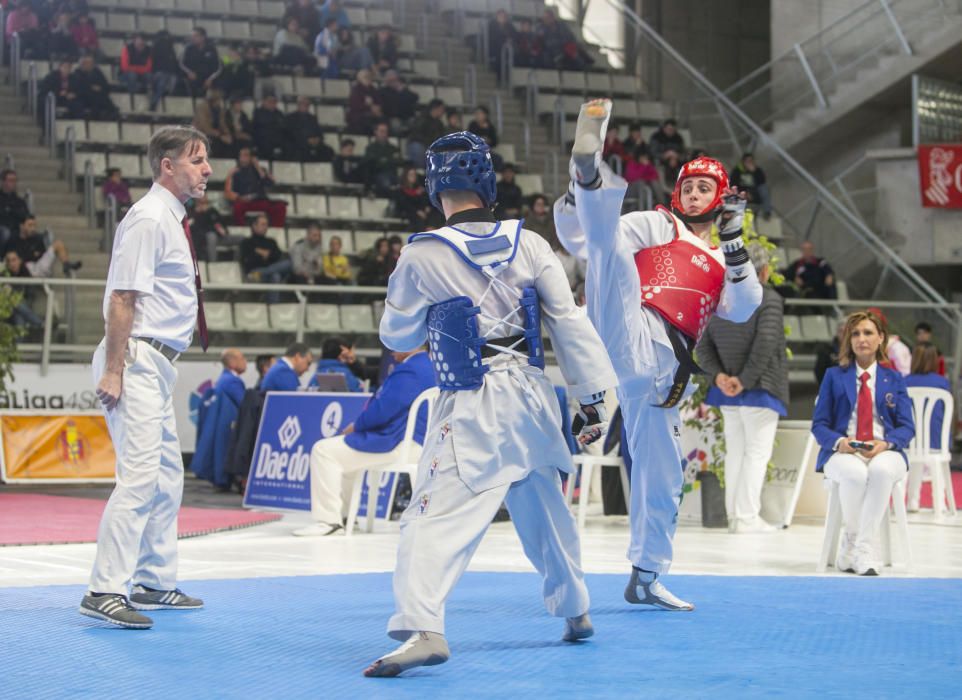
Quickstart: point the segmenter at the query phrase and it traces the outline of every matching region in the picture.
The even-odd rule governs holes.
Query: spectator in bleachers
[[[230,234],[220,213],[211,204],[206,196],[202,198],[193,200],[193,205],[188,214],[188,223],[194,240],[204,243],[197,247],[198,258],[217,263],[218,257],[217,250],[219,246],[230,246],[236,251],[237,247],[246,239],[242,236]]]
[[[307,228],[305,237],[292,244],[289,251],[292,268],[291,282],[295,284],[329,284],[333,283],[324,275],[323,262],[324,252],[322,242],[322,232],[321,225],[317,222],[311,222]]]
[[[498,144],[498,138],[497,129],[494,124],[490,121],[489,115],[489,111],[485,106],[479,105],[475,109],[472,120],[469,124],[467,130],[484,139],[491,149],[495,149]]]
[[[654,132],[649,140],[648,148],[653,160],[657,163],[664,163],[672,152],[680,160],[685,151],[685,143],[683,137],[677,129],[677,122],[672,118],[664,120],[660,128]],[[666,180],[673,183],[675,180]]]
[[[314,0],[293,0],[287,4],[284,14],[285,17],[293,17],[297,19],[299,24],[301,34],[308,46],[313,46],[315,38],[320,32],[322,27],[320,16],[317,8],[314,3]]]
[[[300,389],[300,378],[310,367],[313,362],[313,356],[309,347],[305,343],[295,342],[288,347],[283,356],[268,369],[260,381],[260,388],[261,392],[278,391],[295,391]]]
[[[618,127],[614,125],[609,125],[603,146],[602,157],[613,169],[620,172],[624,171],[625,162],[630,159],[628,153],[618,136]]]
[[[109,97],[109,83],[100,68],[96,66],[93,56],[89,54],[82,56],[76,69],[72,72],[68,82],[68,90],[76,95],[76,99],[71,103],[72,111],[69,117],[79,119],[104,120],[119,119],[119,110]]]
[[[515,182],[515,169],[513,164],[506,163],[501,172],[501,177],[497,184],[497,204],[493,215],[499,220],[520,218],[525,196],[521,189]]]
[[[380,196],[388,196],[398,185],[397,168],[401,164],[400,151],[390,140],[388,124],[382,121],[375,124],[373,137],[366,148],[362,163],[369,187]]]
[[[161,30],[155,35],[152,45],[151,55],[152,69],[151,92],[149,108],[151,112],[156,112],[160,102],[166,95],[173,93],[181,73],[180,63],[175,52],[173,39],[166,30]]]
[[[837,366],[840,352],[841,343],[844,335],[845,327],[844,319],[837,322],[835,334],[830,343],[821,343],[816,346],[815,353],[815,362],[813,370],[817,384],[820,385],[829,367]],[[783,293],[780,289],[778,293]]]
[[[938,373],[943,376],[946,376],[945,362],[943,354],[936,344],[935,346],[932,326],[928,322],[922,321],[917,323],[914,329],[916,345],[928,343],[931,344],[936,348],[938,359]]]
[[[762,302],[745,323],[735,323],[713,315],[697,344],[696,352],[699,364],[712,380],[705,403],[719,408],[723,416],[726,451],[725,464],[725,501],[730,530],[736,532],[771,532],[777,529],[761,518],[761,493],[774,444],[779,416],[786,416],[789,403],[789,387],[782,297],[767,283],[770,272],[767,250],[755,242],[747,247],[763,291]]]
[[[40,28],[41,24],[37,15],[34,11],[30,0],[19,0],[12,10],[8,10],[5,28],[5,36],[8,43],[12,40],[13,34],[17,33],[20,37],[22,54],[23,58],[28,59],[40,55],[43,47],[43,36]]]
[[[193,122],[193,127],[206,135],[210,143],[210,157],[221,158],[231,157],[236,152],[232,134],[227,119],[227,109],[221,91],[215,88],[207,90],[206,99],[195,102],[195,112]]]
[[[935,346],[928,342],[921,342],[913,349],[911,372],[905,379],[906,388],[917,387],[943,390],[951,393],[951,384],[944,374],[944,365],[940,373],[940,362],[945,362]],[[945,404],[940,401],[934,405],[929,425],[930,435],[929,449],[936,450],[941,449],[941,433],[945,416]],[[907,511],[918,512],[920,504],[920,495],[923,471],[920,467],[909,472],[907,488]]]
[[[740,162],[731,171],[730,179],[731,185],[747,193],[749,202],[760,207],[762,216],[768,220],[772,214],[772,207],[770,194],[765,173],[756,163],[753,154],[749,152],[743,155]]]
[[[372,56],[366,46],[358,46],[355,41],[353,32],[348,28],[342,27],[338,29],[337,36],[336,59],[340,71],[351,71],[372,70],[374,65]]]
[[[351,285],[352,281],[351,271],[347,257],[341,253],[342,247],[342,241],[340,237],[335,235],[330,237],[328,252],[322,256],[322,263],[324,275],[334,284]]]
[[[546,8],[535,30],[543,45],[542,65],[546,68],[560,68],[563,62],[571,51],[568,47],[574,43],[577,54],[577,47],[574,35],[565,23],[558,20],[554,12]],[[583,66],[573,69],[580,70]]]
[[[377,90],[373,82],[373,75],[371,71],[365,69],[358,71],[350,93],[346,117],[347,127],[350,132],[367,134],[371,133],[373,125],[384,117]]]
[[[258,378],[254,388],[258,390],[261,390],[264,378],[269,370],[275,365],[278,359],[275,355],[267,354],[262,354],[255,357],[255,368],[258,374]]]
[[[306,42],[301,30],[300,21],[294,16],[287,16],[284,21],[284,25],[279,28],[275,35],[273,43],[273,55],[272,60],[274,64],[297,70],[301,73],[312,70],[316,65],[316,61],[313,56],[310,45]]]
[[[337,78],[341,74],[337,62],[337,18],[330,17],[316,37],[314,43],[314,56],[321,74],[325,78]]]
[[[337,24],[337,28],[351,28],[351,23],[347,14],[340,0],[325,0],[318,9],[319,22],[322,26],[326,26],[329,21],[333,19]]]
[[[123,178],[122,169],[115,167],[106,169],[106,178],[102,186],[102,193],[105,204],[107,203],[110,196],[113,196],[116,202],[117,210],[117,221],[121,220],[132,205],[132,199],[128,183]]]
[[[186,77],[189,95],[196,96],[205,94],[211,87],[220,74],[222,66],[215,44],[208,38],[206,31],[203,27],[195,27],[192,32],[190,41],[183,52],[180,63],[180,67]]]
[[[623,176],[628,183],[628,191],[625,199],[634,199],[637,204],[633,209],[643,209],[648,208],[649,196],[651,207],[659,203],[664,203],[665,193],[661,186],[658,170],[652,162],[647,150],[639,148],[625,164]]]
[[[488,57],[489,65],[500,75],[503,46],[508,43],[514,43],[516,31],[506,10],[499,8],[488,24],[488,47],[489,53]]]
[[[275,240],[267,235],[268,229],[268,218],[262,212],[253,218],[250,227],[251,235],[240,243],[241,266],[248,282],[271,284],[278,284],[286,282],[292,270],[291,260],[284,256]],[[277,292],[268,292],[265,296],[266,303],[276,303],[279,297]]]
[[[9,317],[5,321],[15,326],[30,328],[42,328],[44,321],[33,309],[31,305],[34,290],[33,286],[10,284],[11,291],[22,293],[22,298],[14,307]],[[15,278],[32,278],[31,274],[16,252],[11,249],[4,257],[5,268],[2,272],[2,277]]]
[[[525,18],[520,20],[518,31],[514,34],[514,62],[516,66],[529,68],[542,67],[544,60],[544,47],[542,39],[533,29],[531,21]]]
[[[11,251],[15,251],[33,277],[52,277],[55,262],[60,261],[65,276],[69,276],[71,272],[81,268],[81,261],[71,261],[66,247],[62,241],[54,240],[48,247],[44,235],[37,230],[37,224],[34,216],[28,215],[20,225],[18,235],[9,240],[4,251],[4,256]]]
[[[631,154],[636,152],[638,148],[642,148],[650,152],[649,145],[644,139],[642,132],[642,125],[637,122],[632,122],[628,128],[628,134],[626,138],[622,143],[623,149],[626,154]]]
[[[683,165],[680,154],[672,149],[664,152],[661,164],[662,175],[664,183],[672,183],[676,182],[681,169]]]
[[[403,168],[398,190],[395,196],[395,201],[398,215],[409,222],[415,231],[425,231],[433,209],[425,189],[423,176],[420,175],[414,166],[408,165]]]
[[[54,59],[65,59],[76,60],[79,55],[79,51],[71,30],[71,15],[67,12],[58,12],[51,23],[47,39],[50,57]]]
[[[435,98],[431,100],[419,116],[415,118],[409,131],[406,149],[407,158],[418,167],[422,167],[425,162],[425,153],[428,145],[447,133],[443,119],[445,111],[445,105],[443,101]]]
[[[237,166],[229,173],[225,182],[225,198],[232,203],[234,225],[244,225],[247,212],[251,211],[264,212],[269,218],[271,226],[281,227],[285,225],[287,203],[281,200],[270,200],[267,195],[268,188],[274,184],[274,178],[268,170],[259,164],[258,160],[251,153],[250,148],[241,148],[238,153]]]
[[[878,575],[882,569],[876,553],[878,528],[889,507],[893,485],[905,478],[908,464],[904,451],[915,435],[912,407],[902,377],[896,372],[884,366],[885,331],[879,319],[869,311],[856,311],[848,316],[838,367],[829,369],[821,385],[812,420],[812,433],[820,447],[816,469],[837,484],[843,524],[835,565],[839,571],[850,571],[860,575]],[[853,442],[868,446],[854,447]]]
[[[364,182],[364,173],[363,169],[360,165],[361,159],[354,154],[355,143],[352,139],[346,138],[341,140],[338,155],[334,157],[333,166],[334,176],[340,182],[348,184],[360,184]]]
[[[364,377],[363,365],[357,358],[353,343],[339,336],[334,336],[326,339],[323,343],[321,349],[321,356],[316,366],[314,375],[308,384],[308,388],[317,387],[317,375],[324,374],[338,373],[344,375],[349,392],[359,392],[363,391],[362,381]]]
[[[18,177],[16,171],[10,169],[0,170],[0,246],[5,246],[12,236],[19,231],[20,226],[31,214],[26,199],[17,194]]]
[[[394,234],[388,237],[389,250],[388,257],[388,263],[392,273],[396,267],[401,254],[404,243],[403,239],[398,234]]]
[[[447,109],[445,117],[447,133],[456,133],[464,130],[460,111],[453,107]]]
[[[256,151],[258,157],[267,160],[283,159],[286,155],[289,141],[287,132],[285,114],[278,108],[278,98],[273,94],[266,94],[260,104],[254,111],[252,125],[252,133]]]
[[[77,96],[70,89],[70,78],[73,68],[72,60],[62,59],[57,67],[49,72],[38,85],[37,107],[38,119],[42,121],[44,117],[46,97],[48,93],[54,93],[57,108],[65,111],[69,114],[75,112],[76,108],[74,104]]]
[[[95,24],[90,16],[84,11],[77,15],[74,19],[71,25],[71,33],[75,43],[81,55],[86,54],[92,54],[97,60],[104,61],[104,56],[100,49],[98,33]]]
[[[254,96],[256,80],[259,74],[260,56],[257,48],[253,46],[243,48],[237,45],[231,45],[227,49],[222,60],[222,70],[213,84],[226,96],[245,98],[249,98]]]
[[[146,92],[150,83],[152,68],[152,49],[147,43],[144,34],[137,33],[130,42],[125,43],[121,51],[120,62],[120,78],[127,88],[130,96],[142,91]]]
[[[912,351],[904,341],[897,335],[892,333],[887,317],[879,307],[869,307],[868,311],[876,316],[882,325],[885,339],[883,350],[888,359],[883,364],[896,370],[904,377],[911,373]]]
[[[785,278],[794,282],[799,294],[802,298],[829,299],[836,299],[836,292],[834,272],[830,264],[825,260],[816,256],[814,243],[810,241],[805,241],[800,244],[801,257],[790,264],[784,271]]]
[[[252,135],[253,127],[250,119],[243,109],[243,99],[239,96],[233,96],[229,101],[229,107],[226,116],[228,126],[234,146],[237,153],[242,148],[253,148],[253,140]]]
[[[377,93],[377,98],[381,105],[384,117],[389,120],[392,132],[403,132],[412,118],[413,118],[417,108],[418,98],[417,94],[408,88],[407,84],[394,69],[385,72],[382,84]]]
[[[378,74],[383,75],[385,71],[395,68],[398,60],[398,44],[397,39],[390,26],[382,26],[367,40],[366,47],[373,60],[373,68]]]
[[[358,284],[364,286],[386,286],[394,266],[390,257],[390,246],[387,237],[380,237],[371,248],[360,255],[360,269],[358,275]]]
[[[525,219],[525,228],[538,234],[547,241],[553,250],[558,250],[561,246],[556,231],[553,218],[553,212],[545,195],[539,193],[532,196],[529,209]]]
[[[289,113],[286,118],[290,144],[289,159],[311,162],[331,162],[335,156],[332,148],[323,141],[323,132],[317,118],[311,111],[311,100],[306,97],[298,97],[296,111]]]

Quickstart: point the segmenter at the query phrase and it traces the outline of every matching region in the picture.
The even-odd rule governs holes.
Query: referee
[[[152,188],[130,209],[116,230],[104,299],[105,337],[92,356],[97,398],[101,401],[116,455],[116,485],[105,508],[99,528],[97,550],[88,590],[78,612],[122,627],[150,629],[153,621],[137,610],[202,608],[203,602],[177,590],[177,516],[182,497],[184,472],[173,407],[173,392],[177,377],[176,360],[190,345],[196,321],[203,349],[207,349],[207,333],[198,270],[184,205],[189,199],[204,197],[211,170],[208,160],[208,138],[194,128],[177,126],[158,130],[148,144],[148,158],[154,181]]]

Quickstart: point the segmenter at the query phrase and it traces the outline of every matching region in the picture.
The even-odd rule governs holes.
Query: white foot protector
[[[669,611],[690,611],[694,609],[694,605],[674,596],[658,579],[657,574],[643,571],[633,566],[632,574],[624,594],[625,600],[630,603],[651,605]]]
[[[594,630],[589,613],[576,617],[566,618],[566,622],[562,640],[568,642],[573,642],[589,638],[594,635]]]
[[[394,651],[374,661],[362,674],[367,677],[394,677],[405,671],[415,667],[439,665],[447,661],[451,655],[444,635],[432,632],[414,632],[411,637]]]
[[[598,172],[602,157],[603,145],[612,108],[612,101],[606,98],[589,101],[582,105],[578,117],[569,171],[572,180],[584,187],[595,187],[599,176]]]

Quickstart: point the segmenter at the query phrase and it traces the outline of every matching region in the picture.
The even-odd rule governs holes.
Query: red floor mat
[[[930,481],[922,484],[920,498],[920,508],[932,508],[932,490]],[[954,495],[957,502],[957,506],[960,505],[959,500],[962,496],[962,472],[958,471],[951,471],[953,490]]]
[[[92,499],[34,494],[0,494],[0,545],[19,545],[96,542],[97,529],[106,501]],[[236,509],[201,508],[185,507],[179,512],[178,525],[179,537],[184,538],[255,525],[280,519],[279,514],[259,513]]]

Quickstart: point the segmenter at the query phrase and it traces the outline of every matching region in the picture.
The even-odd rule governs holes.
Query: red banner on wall
[[[918,160],[922,201],[923,207],[947,208],[962,208],[962,144],[942,144],[918,146]]]

